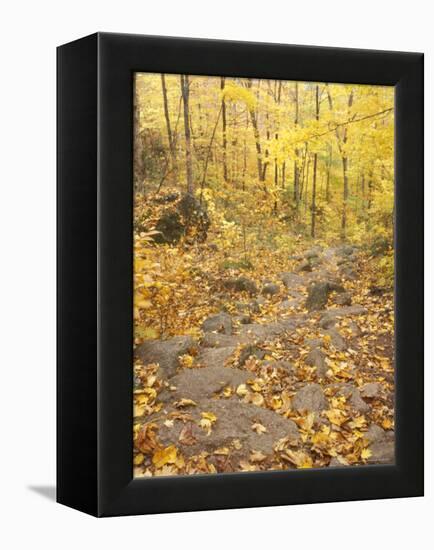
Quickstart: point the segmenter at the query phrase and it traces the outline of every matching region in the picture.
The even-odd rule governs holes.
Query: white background
[[[3,548],[88,548],[95,543],[104,548],[234,548],[349,548],[353,549],[426,548],[433,542],[432,451],[432,402],[427,408],[427,498],[298,506],[98,520],[58,505],[41,493],[53,495],[55,475],[55,46],[97,31],[105,31],[262,41],[300,44],[421,51],[426,53],[426,153],[432,156],[432,92],[433,20],[428,0],[397,1],[278,0],[215,0],[87,1],[77,0],[51,2],[43,1],[5,2],[1,9],[0,85],[1,185],[0,216],[0,313],[1,317],[0,456],[0,543]],[[427,388],[432,390],[432,315],[427,315]],[[427,184],[427,246],[433,237],[433,190]],[[432,283],[427,285],[427,311],[433,311]],[[427,280],[433,280],[432,254],[427,253]],[[427,158],[426,181],[431,182],[432,158]]]

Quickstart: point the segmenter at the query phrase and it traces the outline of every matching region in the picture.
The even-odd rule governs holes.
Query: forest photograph
[[[394,463],[394,87],[386,86],[167,74],[136,73],[134,77],[134,200],[133,227],[134,269],[133,460],[135,477],[143,477],[318,468],[342,468]]]

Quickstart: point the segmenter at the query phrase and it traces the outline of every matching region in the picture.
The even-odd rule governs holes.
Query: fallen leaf
[[[194,362],[194,358],[190,355],[189,354],[185,354],[179,357],[179,361],[182,366],[186,368],[190,368],[192,367]]]
[[[156,468],[161,468],[167,464],[172,464],[176,461],[177,457],[177,448],[173,445],[168,446],[168,447],[158,450],[153,454],[152,461]]]
[[[335,425],[340,426],[348,420],[348,417],[344,411],[340,409],[331,409],[326,411],[325,411],[324,415],[325,414],[331,423]]]
[[[303,468],[312,468],[313,464],[312,458],[306,453],[302,451],[294,451],[287,449],[281,456],[283,459],[288,461],[294,465],[298,468],[302,469]]]
[[[208,436],[211,434],[213,424],[216,422],[217,418],[213,413],[207,412],[202,412],[201,414],[202,418],[199,422],[199,426],[206,431]]]
[[[259,434],[259,435],[267,432],[267,428],[261,424],[259,423],[254,423],[252,426],[252,430]]]
[[[245,384],[241,384],[237,387],[236,392],[236,393],[239,397],[243,397],[249,393],[246,385]]]
[[[220,455],[224,456],[229,455],[230,451],[227,447],[222,447],[217,449],[216,449],[213,454],[216,455]]]
[[[361,452],[361,456],[362,460],[366,460],[372,456],[372,451],[368,448],[364,448]]]
[[[174,406],[178,408],[183,408],[191,406],[197,406],[196,402],[191,399],[183,398],[173,404],[175,405]]]
[[[193,434],[193,424],[194,423],[190,422],[183,427],[179,435],[179,442],[184,445],[191,446],[189,445],[194,445],[197,441]]]
[[[253,450],[249,458],[250,461],[256,463],[263,462],[267,457],[265,454],[260,451],[257,451]]]
[[[145,456],[141,453],[138,453],[138,454],[134,456],[133,462],[135,466],[137,466],[143,463],[144,457]]]

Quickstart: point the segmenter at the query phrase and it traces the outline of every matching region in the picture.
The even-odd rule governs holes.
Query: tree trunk
[[[193,194],[194,190],[193,183],[192,164],[191,141],[190,126],[189,103],[189,79],[188,75],[181,75],[181,89],[183,100],[185,142],[186,156],[186,171],[187,189],[187,193]]]
[[[299,189],[300,187],[300,170],[298,166],[299,151],[296,147],[295,151],[294,172],[294,197],[296,208],[298,211],[300,195]],[[295,84],[295,112],[294,123],[295,129],[298,125],[299,121],[299,104],[298,81]]]
[[[265,159],[263,163],[263,172],[262,181],[266,181],[266,174],[268,166],[269,148],[270,138],[269,115],[269,108],[268,99],[267,101],[267,106],[265,118],[266,118],[266,137],[265,152],[265,156],[264,154]],[[268,95],[270,95],[270,89],[271,85],[270,80],[268,80]]]
[[[342,240],[345,240],[346,236],[347,209],[348,195],[349,184],[348,177],[348,158],[345,156],[342,157],[343,177],[343,204],[341,226],[341,234]]]
[[[262,153],[262,150],[260,141],[260,137],[257,118],[255,110],[253,108],[249,108],[249,112],[254,134],[255,144],[257,156],[257,164],[258,178],[260,182],[263,182]],[[252,87],[252,80],[248,79],[247,86],[250,90]]]
[[[345,126],[340,135],[339,128],[336,128],[335,132],[342,161],[343,177],[343,195],[342,208],[341,231],[341,237],[344,241],[346,237],[347,215],[347,210],[349,194],[348,159],[345,147],[348,139],[348,126]],[[349,94],[347,103],[348,111],[352,108],[354,93],[352,89]],[[327,88],[327,94],[330,110],[333,110],[333,102],[328,86]]]
[[[203,193],[206,179],[207,171],[213,143],[215,135],[221,114],[223,109],[223,105],[221,105],[220,109],[217,116],[209,144],[206,157],[205,162],[204,170],[201,183],[200,198],[200,202],[202,205]]]
[[[303,193],[306,180],[306,167],[307,169],[307,177],[308,175],[308,144],[306,141],[304,151],[302,154],[302,165],[301,170],[298,171],[299,178],[297,198],[296,199],[296,204],[297,210],[302,202]]]
[[[333,149],[330,145],[329,153],[329,157],[327,166],[326,183],[326,194],[325,198],[327,203],[331,202],[330,201],[330,178],[332,162],[332,153]]]
[[[254,132],[255,144],[257,155],[257,163],[258,177],[260,182],[264,182],[263,176],[264,176],[263,172],[262,163],[262,152],[258,127],[257,121],[256,114],[253,110],[250,110],[250,114],[253,130]]]
[[[316,211],[316,192],[317,170],[317,154],[315,151],[314,155],[313,168],[312,193],[311,212],[311,237],[315,239],[315,233]],[[317,84],[316,87],[315,102],[316,106],[315,113],[315,117],[318,122],[319,118],[319,87]]]
[[[347,211],[349,192],[348,162],[348,158],[345,151],[345,146],[347,142],[348,138],[348,131],[347,127],[344,127],[342,142],[344,146],[341,150],[342,161],[343,171],[343,205],[341,227],[341,235],[343,241],[346,237]],[[348,99],[348,109],[352,108],[353,100],[353,90],[351,90]]]
[[[174,140],[171,128],[170,118],[169,111],[167,93],[167,88],[164,74],[161,74],[162,91],[163,97],[164,112],[166,123],[167,132],[168,136],[169,148],[173,161],[176,159],[176,154]]]
[[[310,153],[307,158],[306,177],[305,181],[303,181],[304,193],[305,193],[304,198],[304,214],[305,216],[307,211],[308,197],[308,193],[309,175],[309,171],[311,159]],[[301,201],[303,200],[301,196]]]
[[[371,208],[372,204],[372,200],[373,180],[373,170],[372,167],[369,173],[368,186],[368,195],[367,208],[368,212]]]
[[[227,130],[226,107],[226,103],[224,97],[225,81],[225,77],[221,77],[221,86],[220,86],[222,93],[222,101],[221,105],[222,117],[222,134],[223,156],[223,176],[226,183],[228,181],[227,158]]]
[[[274,164],[274,177],[275,189],[277,189],[279,180],[279,169],[278,160],[276,156],[275,155]],[[281,98],[282,82],[283,81],[279,81],[278,91],[276,96],[276,90],[275,93],[275,100],[278,105],[280,105]],[[279,133],[277,130],[275,133],[276,146],[277,146],[279,137]],[[276,84],[275,87],[276,89]]]

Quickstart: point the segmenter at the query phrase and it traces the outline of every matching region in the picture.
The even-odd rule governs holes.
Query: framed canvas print
[[[98,33],[58,48],[58,502],[97,516],[105,516],[414,496],[423,495],[423,54],[419,54]]]

